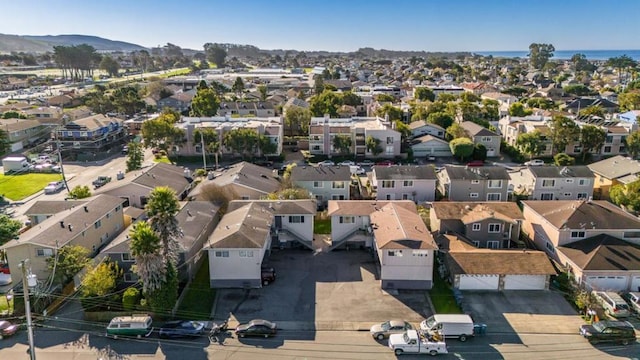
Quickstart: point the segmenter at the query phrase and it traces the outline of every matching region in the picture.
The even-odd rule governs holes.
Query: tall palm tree
[[[162,245],[159,238],[148,223],[144,222],[140,222],[135,224],[129,235],[131,240],[130,245],[131,253],[135,259],[135,271],[141,280],[144,293],[151,293],[161,288],[162,284],[165,280],[166,267],[164,258],[161,253],[161,249]]]
[[[150,194],[146,209],[149,219],[149,224],[160,240],[161,244],[161,254],[166,260],[172,262],[175,266],[180,248],[177,238],[182,237],[183,233],[178,223],[176,216],[180,209],[179,203],[175,193],[170,187],[156,187]]]

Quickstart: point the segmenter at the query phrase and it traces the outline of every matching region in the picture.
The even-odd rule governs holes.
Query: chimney
[[[65,227],[64,221],[60,221],[60,227],[63,228]]]
[[[84,206],[84,210],[85,212],[89,212],[88,207],[89,206]]]

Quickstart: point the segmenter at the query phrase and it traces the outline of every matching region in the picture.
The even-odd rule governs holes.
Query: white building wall
[[[261,274],[261,266],[264,253],[263,249],[252,248],[250,249],[208,249],[209,253],[209,271],[211,280],[224,280],[247,279],[255,279],[260,280]],[[253,252],[253,257],[240,257],[240,251],[249,251]],[[229,257],[217,257],[216,252],[229,252]]]
[[[282,215],[282,227],[289,230],[303,238],[303,240],[313,241],[314,221],[313,215],[306,214],[308,215]],[[305,219],[303,223],[295,223],[289,222],[289,216],[301,216]]]
[[[331,217],[331,229],[332,241],[338,241],[342,239],[347,235],[355,230],[360,229],[367,229],[370,225],[370,221],[369,216],[354,216],[354,223],[340,223],[340,215],[336,215]]]
[[[414,256],[414,250],[402,249],[402,256],[389,256],[389,250],[383,250],[379,251],[381,264],[381,280],[432,280],[433,276],[433,269],[434,255],[432,250],[426,251],[426,256]]]

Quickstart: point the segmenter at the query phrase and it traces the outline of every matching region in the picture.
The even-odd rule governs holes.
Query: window
[[[316,188],[323,188],[323,182],[321,181],[314,181],[313,183],[313,187]]]
[[[344,224],[351,224],[355,222],[355,220],[354,216],[340,216],[339,221],[339,223]]]
[[[115,208],[115,212],[119,212],[122,208],[122,207],[123,206],[119,205]]]
[[[487,248],[492,249],[498,249],[500,244],[500,242],[498,241],[487,241]]]
[[[579,179],[578,181],[578,185],[582,186],[587,185],[588,185],[589,182],[588,179]]]
[[[121,256],[122,261],[125,262],[132,262],[136,260],[131,256],[131,254],[130,253],[122,253]]]
[[[101,227],[101,220],[99,220],[94,223],[94,228],[97,229]]]
[[[489,224],[488,232],[491,233],[499,233],[501,230],[501,224],[499,223],[493,223]]]
[[[250,200],[250,197],[245,195],[244,195],[240,197],[242,198],[240,199],[245,200]]]
[[[477,193],[470,193],[469,196],[471,198],[478,198],[479,196],[479,194]]]
[[[422,250],[414,250],[412,254],[412,256],[417,257],[427,257],[428,255],[428,251]]]
[[[289,216],[289,223],[304,223],[304,216],[296,215],[298,216]]]
[[[572,193],[563,193],[563,196],[566,197],[571,197],[572,195]]]
[[[565,179],[565,182],[568,183],[573,183],[574,181],[574,179]]]
[[[580,145],[575,145],[573,149],[573,153],[581,153],[582,151],[582,146]]]
[[[473,223],[472,226],[472,231],[480,231],[481,229],[481,223]]]
[[[312,148],[313,151],[320,151],[321,149],[319,145],[313,145]]]
[[[249,250],[240,250],[239,252],[239,256],[242,257],[253,257],[253,251]]]
[[[478,241],[472,241],[472,243],[475,247],[479,247],[480,246],[480,242]]]
[[[491,137],[482,137],[481,141],[487,143],[491,142],[492,141]]]
[[[542,183],[542,187],[554,187],[555,185],[555,180],[551,179],[547,179],[549,180],[543,180]]]
[[[623,234],[623,238],[640,238],[640,232],[624,232]]]
[[[488,188],[501,188],[502,186],[502,180],[489,180],[488,184]]]
[[[555,253],[555,249],[552,243],[551,243],[547,241],[545,244],[546,249],[551,253]]]
[[[393,155],[394,153],[394,149],[393,145],[390,145],[386,147],[386,155]]]
[[[580,239],[585,237],[585,231],[571,231],[571,235],[570,235],[572,239]]]
[[[606,135],[605,143],[612,143],[613,141],[613,136],[609,135],[607,137]]]
[[[134,283],[138,281],[138,276],[136,273],[132,272],[128,272],[124,274],[124,281],[128,283]]]
[[[229,251],[216,251],[215,253],[215,257],[229,257]]]
[[[404,256],[402,254],[402,250],[389,250],[388,252],[388,256],[393,256],[400,257]]]
[[[413,180],[404,180],[403,183],[403,187],[413,187],[414,183],[413,185]]]
[[[542,193],[541,196],[541,200],[553,200],[553,193]]]
[[[577,197],[578,200],[583,199],[587,199],[588,195],[587,193],[579,193],[578,192]]]
[[[345,196],[343,195],[332,195],[332,200],[345,200]]]
[[[394,138],[392,137],[387,137],[386,140],[386,144],[393,144],[394,142]]]
[[[393,180],[383,180],[382,183],[382,188],[394,188],[395,186],[395,181]]]
[[[603,153],[611,153],[611,146],[605,146],[603,150]]]
[[[53,255],[53,250],[51,249],[37,249],[36,251],[36,255],[39,257],[49,257]]]
[[[202,151],[202,146],[199,144],[195,146],[195,152],[197,153],[201,153]]]
[[[474,184],[478,184],[481,182],[478,180],[471,180],[471,183]]]
[[[411,199],[410,194],[403,193],[402,196],[402,200],[409,200]]]
[[[333,181],[332,184],[332,188],[335,189],[343,189],[345,186],[345,182],[343,181]]]
[[[111,217],[111,213],[107,213],[106,216],[107,220],[108,219]]]
[[[488,193],[487,196],[487,201],[501,201],[501,194],[499,193]]]

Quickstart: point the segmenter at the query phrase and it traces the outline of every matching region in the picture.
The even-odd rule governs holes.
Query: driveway
[[[475,322],[487,324],[488,333],[515,334],[576,334],[580,325],[585,324],[569,303],[558,293],[550,291],[519,291],[488,292],[463,291],[463,302],[470,310]]]
[[[368,329],[372,324],[396,318],[406,319],[416,325],[431,313],[423,291],[402,291],[391,293],[381,290],[377,267],[370,252],[365,250],[321,252],[288,249],[273,252],[268,262],[277,270],[277,281],[260,289],[222,289],[218,291],[214,319],[222,319],[232,312],[232,319],[240,322],[256,318],[261,318],[276,321],[282,329],[316,330],[359,330]]]

